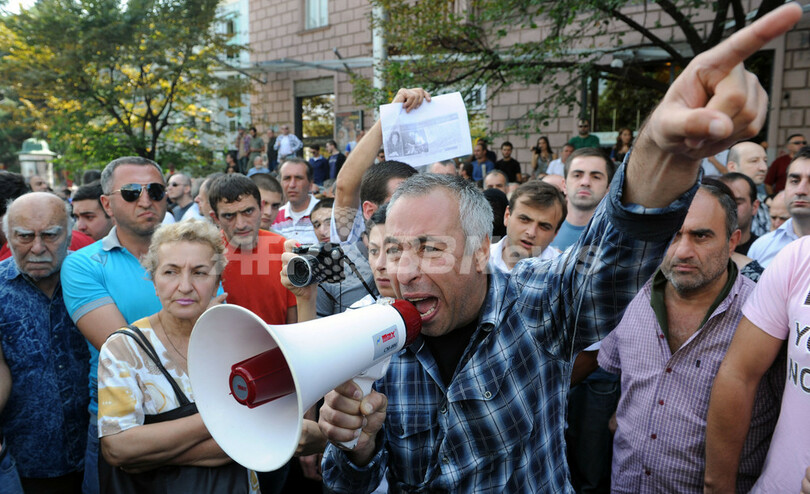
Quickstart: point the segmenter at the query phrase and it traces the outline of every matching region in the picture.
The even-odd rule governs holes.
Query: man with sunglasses
[[[83,493],[98,493],[98,476],[97,469],[98,439],[96,430],[98,350],[112,332],[134,321],[159,311],[161,307],[153,286],[138,259],[147,252],[153,233],[163,220],[167,210],[166,188],[161,168],[156,162],[140,157],[123,157],[112,161],[103,170],[101,180],[103,194],[100,199],[105,212],[115,220],[115,225],[106,237],[68,257],[64,262],[61,279],[66,307],[72,319],[89,343],[90,355],[90,419]]]
[[[788,154],[781,156],[774,161],[769,168],[764,181],[768,195],[780,193],[785,188],[788,167],[795,157],[796,153],[803,147],[807,146],[808,142],[804,135],[800,134],[791,134],[786,141],[786,147]]]
[[[198,205],[195,203],[191,193],[191,177],[183,173],[176,173],[169,178],[166,193],[167,197],[172,200],[174,207],[170,210],[175,222],[177,222],[189,219],[204,219],[200,213]]]
[[[578,129],[578,135],[570,139],[568,143],[573,146],[575,150],[583,148],[600,148],[600,141],[597,136],[590,134],[590,122],[586,119],[579,119],[577,127]]]

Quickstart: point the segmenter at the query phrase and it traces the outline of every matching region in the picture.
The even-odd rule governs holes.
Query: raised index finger
[[[787,32],[798,22],[802,15],[802,8],[796,1],[776,9],[749,26],[734,34],[723,42],[702,54],[703,60],[723,74],[727,74],[736,66],[755,53],[769,42]]]

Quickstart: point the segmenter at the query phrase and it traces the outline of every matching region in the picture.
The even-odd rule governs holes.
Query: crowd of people
[[[794,25],[801,9],[787,5],[699,56],[680,75],[639,133],[622,128],[612,149],[602,149],[587,120],[578,121],[578,133],[556,155],[545,136],[537,139],[528,172],[515,160],[510,142],[501,142],[500,157],[478,140],[472,158],[440,161],[420,169],[385,158],[380,121],[354,142],[346,155],[330,140],[323,155],[315,145],[308,161],[298,156],[304,144],[283,125],[279,135],[242,129],[225,171],[201,177],[170,173],[144,157],[121,157],[92,173],[68,199],[51,193],[43,179],[0,171],[0,290],[3,307],[0,319],[0,493],[157,492],[157,484],[173,492],[703,492],[810,492],[810,452],[803,418],[810,410],[810,317],[808,305],[810,230],[810,148],[803,134],[789,136],[785,154],[769,166],[763,146],[751,140],[767,115],[767,96],[741,65],[747,56]],[[421,315],[422,332],[415,342],[394,356],[386,373],[366,397],[351,380],[325,395],[321,406],[307,411],[296,458],[276,472],[252,472],[233,462],[211,436],[197,412],[187,368],[189,340],[197,319],[210,306],[225,302],[249,309],[268,324],[286,324],[328,316],[374,303],[379,296],[409,300]],[[327,242],[338,245],[353,268],[342,283],[294,287],[285,271],[294,247]],[[409,112],[429,103],[430,94],[417,88],[399,90],[393,100]],[[725,173],[710,177],[700,160],[723,154]],[[353,450],[338,444],[359,438]]]

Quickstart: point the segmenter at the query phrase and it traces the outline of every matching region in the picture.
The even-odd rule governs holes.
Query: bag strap
[[[127,325],[128,331],[123,329],[113,332],[111,336],[115,334],[121,334],[126,335],[134,339],[137,344],[141,347],[155,364],[167,380],[173,389],[179,402],[181,407],[188,405],[190,401],[172,376],[168,372],[162,364],[159,359],[156,351],[147,337],[143,334],[139,328],[133,325]]]

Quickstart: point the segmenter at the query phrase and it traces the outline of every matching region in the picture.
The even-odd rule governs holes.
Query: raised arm
[[[773,363],[784,341],[770,336],[744,317],[740,323],[713,384],[707,420],[706,455],[706,463],[704,483],[704,492],[735,492],[736,479],[741,451],[750,425],[751,415],[757,388],[762,377]]]
[[[656,208],[668,205],[694,184],[701,159],[727,149],[737,141],[752,137],[759,131],[767,115],[767,96],[754,75],[744,69],[742,62],[770,41],[788,31],[801,17],[802,9],[796,2],[775,10],[713,48],[695,57],[674,82],[659,105],[642,128],[629,162],[623,202]]]
[[[357,211],[361,208],[359,191],[363,175],[367,169],[373,165],[377,153],[382,146],[382,134],[381,125],[378,120],[350,153],[336,178],[336,182],[334,206],[334,226],[339,234],[340,240],[345,241],[349,236]],[[402,103],[406,113],[420,106],[424,99],[430,102],[430,95],[421,88],[413,89],[400,89],[391,103]]]

